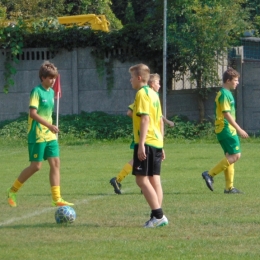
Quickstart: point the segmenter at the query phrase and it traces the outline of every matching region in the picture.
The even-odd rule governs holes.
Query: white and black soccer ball
[[[74,209],[72,207],[68,206],[62,206],[58,208],[55,213],[55,219],[57,224],[68,223],[73,223],[75,221],[76,217],[76,213]]]

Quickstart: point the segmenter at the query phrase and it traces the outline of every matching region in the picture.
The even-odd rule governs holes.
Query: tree
[[[259,36],[260,34],[260,4],[259,0],[248,0],[242,5],[245,10],[246,8],[249,12],[249,18],[252,23],[252,27],[250,28],[254,33],[255,36]]]
[[[10,19],[19,19],[17,18],[28,19],[37,17],[41,18],[46,17],[56,16],[60,14],[64,13],[64,6],[63,4],[64,0],[54,0],[56,1],[48,0],[43,0],[45,1],[39,0],[0,0],[1,4],[6,7],[7,11],[7,18]]]
[[[151,15],[154,19],[159,9],[158,7],[162,6],[162,1],[160,0],[148,0],[144,1],[136,0],[114,0],[110,1],[112,2],[111,8],[115,14],[118,19],[120,19],[123,25],[126,25],[134,22],[139,24],[149,17],[151,17]],[[132,17],[129,21],[129,11],[134,13],[131,14]],[[162,19],[162,14],[161,12],[160,18]]]
[[[35,19],[35,17],[39,18],[54,17],[69,15],[90,14],[98,14],[96,15],[104,14],[107,18],[111,25],[111,29],[118,29],[122,28],[122,24],[116,17],[112,11],[110,5],[110,0],[103,0],[101,1],[95,0],[40,0],[0,0],[0,4],[6,7],[7,11],[7,18],[17,20],[18,18],[27,19]]]
[[[242,0],[196,0],[192,1],[186,0],[172,0],[169,5],[169,26],[168,31],[169,35],[168,39],[169,47],[175,53],[171,53],[181,66],[178,67],[179,72],[174,71],[173,76],[177,77],[186,73],[189,71],[191,73],[190,80],[195,82],[198,93],[198,103],[200,116],[199,121],[203,121],[205,117],[204,102],[207,97],[207,93],[211,87],[219,86],[219,78],[217,70],[217,65],[219,62],[218,56],[226,54],[233,40],[243,33],[247,26],[246,20],[248,15],[245,9],[241,9]]]

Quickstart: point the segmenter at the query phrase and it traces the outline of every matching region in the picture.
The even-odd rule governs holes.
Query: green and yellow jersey
[[[37,110],[37,114],[51,124],[52,124],[52,115],[54,107],[54,92],[52,88],[50,88],[47,90],[41,85],[37,85],[31,92],[30,97],[29,108],[34,108]],[[32,119],[29,114],[28,121],[28,143],[36,143],[45,142],[53,140],[56,140],[56,135],[50,131],[47,127]]]
[[[215,132],[217,135],[218,140],[222,140],[230,136],[238,135],[237,134],[236,129],[231,125],[229,123],[225,118],[223,113],[225,112],[229,112],[234,119],[235,120],[236,119],[235,112],[235,103],[234,98],[232,94],[228,89],[222,88],[217,94],[216,98],[215,99]]]
[[[150,120],[148,130],[145,141],[145,144],[157,148],[163,148],[163,137],[161,131],[161,120],[162,114],[160,102],[159,98],[156,92],[148,86],[145,86],[137,91],[134,103],[133,110],[133,122],[134,140],[135,144],[139,143],[140,132],[141,120],[141,115],[148,115]]]

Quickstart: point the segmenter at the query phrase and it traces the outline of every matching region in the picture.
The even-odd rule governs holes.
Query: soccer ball
[[[57,209],[55,213],[55,217],[56,223],[60,224],[65,223],[73,223],[75,221],[76,217],[76,213],[74,209],[72,207],[68,206],[62,206]]]

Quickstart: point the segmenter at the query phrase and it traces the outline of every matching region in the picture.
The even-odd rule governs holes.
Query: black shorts
[[[144,161],[140,161],[138,158],[138,145],[134,145],[134,154],[133,158],[134,158],[132,175],[136,175],[151,176],[156,175],[160,175],[161,168],[162,154],[162,148],[156,148],[146,145],[145,146],[146,159]]]

